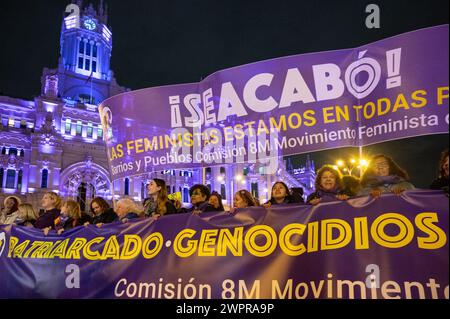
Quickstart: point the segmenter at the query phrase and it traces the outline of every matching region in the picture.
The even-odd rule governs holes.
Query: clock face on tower
[[[90,30],[94,30],[96,27],[96,23],[91,19],[87,19],[84,21],[84,25],[86,29]]]

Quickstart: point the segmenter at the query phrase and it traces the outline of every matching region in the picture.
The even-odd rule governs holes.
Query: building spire
[[[102,0],[100,0],[98,11],[100,17],[103,17],[104,15],[104,1]]]

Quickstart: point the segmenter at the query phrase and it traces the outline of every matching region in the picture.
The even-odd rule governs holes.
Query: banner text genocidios
[[[201,257],[215,256],[220,257],[229,254],[236,256],[243,256],[245,248],[248,253],[256,257],[265,257],[271,255],[278,247],[285,255],[296,256],[321,250],[331,250],[338,249],[348,246],[353,239],[354,250],[370,249],[370,239],[378,245],[387,248],[400,248],[412,243],[421,249],[439,249],[447,243],[447,237],[444,231],[437,225],[438,219],[438,214],[433,212],[424,212],[417,215],[414,220],[414,224],[404,215],[396,213],[386,213],[379,216],[369,225],[367,217],[358,217],[353,219],[353,225],[341,219],[327,219],[306,224],[295,223],[286,225],[278,234],[273,228],[267,225],[255,225],[244,232],[244,227],[238,227],[231,229],[205,229],[199,232],[188,228],[181,230],[171,242],[164,242],[163,235],[159,232],[153,232],[144,239],[134,234],[126,234],[120,239],[115,235],[108,237],[96,237],[88,241],[86,238],[68,238],[64,240],[50,241],[33,241],[27,240],[21,241],[16,237],[10,237],[8,258],[67,259],[108,260],[129,260],[141,256],[146,259],[151,259],[156,257],[164,247],[173,247],[173,251],[178,257],[186,258],[196,254]],[[387,233],[386,229],[389,225],[397,227],[399,233],[394,235]],[[417,236],[415,228],[425,235]]]

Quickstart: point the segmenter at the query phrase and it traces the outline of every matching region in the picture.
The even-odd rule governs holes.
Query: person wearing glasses
[[[361,179],[361,190],[358,194],[358,196],[372,195],[373,197],[377,198],[386,193],[393,193],[400,196],[405,190],[413,189],[415,188],[413,184],[409,182],[409,177],[406,171],[404,170],[388,156],[381,154],[374,156],[371,160],[367,169],[364,173]]]
[[[189,192],[191,199],[191,204],[194,206],[190,209],[186,211],[195,215],[201,214],[199,213],[217,211],[209,202],[210,192],[209,188],[204,185],[196,184],[190,188]]]

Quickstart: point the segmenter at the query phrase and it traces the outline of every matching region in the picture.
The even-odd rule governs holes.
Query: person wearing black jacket
[[[44,229],[48,227],[54,228],[55,224],[55,220],[59,217],[60,213],[61,203],[61,197],[57,194],[53,192],[48,192],[44,194],[41,202],[44,209],[44,213],[39,216],[35,223],[35,227],[39,229]]]
[[[118,216],[114,211],[104,199],[100,197],[95,197],[91,202],[90,207],[93,217],[91,223],[95,225],[100,224],[108,224],[118,220]],[[86,221],[84,225],[88,224]]]
[[[190,213],[196,215],[205,212],[212,212],[217,210],[209,203],[210,192],[209,188],[204,185],[196,184],[190,188],[189,193],[191,198],[191,202],[193,206],[189,209],[182,208],[180,212]]]

